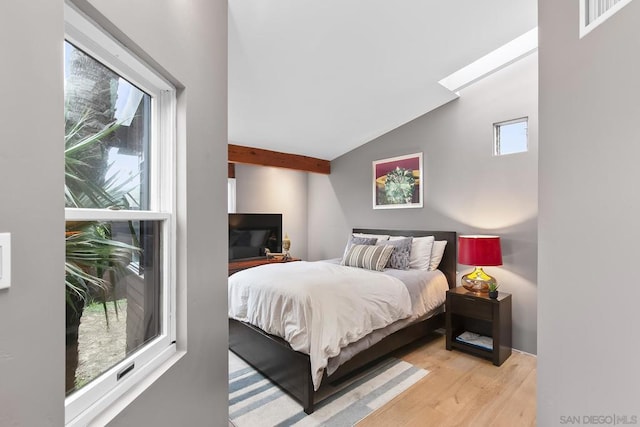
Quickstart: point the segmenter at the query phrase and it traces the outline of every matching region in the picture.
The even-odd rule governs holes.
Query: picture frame
[[[378,160],[372,162],[373,179],[372,185],[373,209],[423,208],[424,177],[423,172],[423,152],[400,156]]]

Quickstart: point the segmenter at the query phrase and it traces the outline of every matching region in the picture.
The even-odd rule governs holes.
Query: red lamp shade
[[[480,267],[489,266],[498,266],[502,265],[502,259],[500,241],[499,236],[473,235],[465,235],[458,238],[458,261],[460,264]]]

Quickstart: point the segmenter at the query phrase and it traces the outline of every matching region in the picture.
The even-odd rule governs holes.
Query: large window
[[[173,164],[175,111],[175,90],[144,64],[98,29],[68,5],[65,12],[67,38],[64,50],[65,80],[65,229],[66,363],[66,422],[72,424],[83,425],[175,351],[173,296],[175,287],[173,254],[174,240],[174,168]]]

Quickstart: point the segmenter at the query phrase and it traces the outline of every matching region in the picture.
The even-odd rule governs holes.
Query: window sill
[[[91,425],[106,425],[138,397],[158,379],[163,375],[185,355],[187,351],[176,351],[176,343],[172,345],[150,362],[147,368],[126,379],[122,386],[115,389],[75,418],[69,421],[64,425],[67,427],[77,427]]]

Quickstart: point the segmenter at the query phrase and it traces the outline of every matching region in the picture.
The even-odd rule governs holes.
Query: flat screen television
[[[273,253],[278,253],[282,252],[282,214],[233,213],[229,213],[229,260],[235,260],[266,257],[266,249]]]

